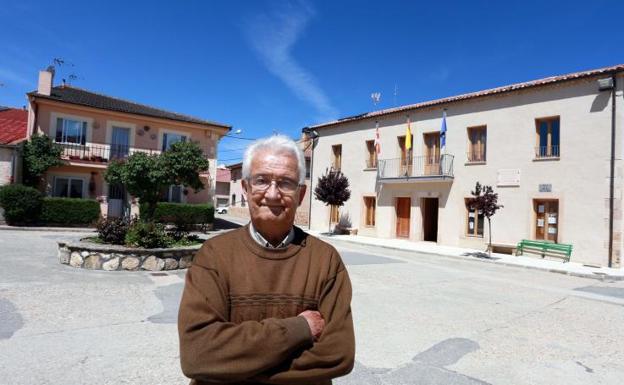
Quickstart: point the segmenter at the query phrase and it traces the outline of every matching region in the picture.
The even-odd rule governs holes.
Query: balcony
[[[383,183],[394,182],[400,182],[398,183],[421,181],[427,182],[434,181],[452,181],[454,177],[453,174],[453,155],[445,154],[438,157],[428,157],[424,156],[414,157],[411,162],[407,162],[404,158],[378,160],[378,169],[377,176],[379,181]]]
[[[159,154],[161,151],[154,149],[149,149],[133,147],[122,145],[90,144],[85,145],[70,143],[55,143],[55,145],[63,149],[61,157],[63,159],[72,162],[95,164],[106,164],[111,160],[124,159],[133,154],[139,152],[150,154]]]
[[[545,146],[535,147],[535,160],[540,159],[538,160],[547,159],[558,159],[560,156],[560,149],[558,145],[553,145],[551,146]]]

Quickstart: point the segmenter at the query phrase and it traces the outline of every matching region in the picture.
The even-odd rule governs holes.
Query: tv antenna
[[[398,86],[395,82],[394,89],[394,106],[398,105],[397,104],[398,87]]]
[[[375,107],[380,101],[381,97],[381,93],[379,92],[375,92],[371,94],[371,98],[374,105]]]

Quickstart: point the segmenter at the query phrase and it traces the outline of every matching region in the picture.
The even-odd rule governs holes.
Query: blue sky
[[[254,138],[279,132],[298,138],[302,127],[368,111],[424,101],[549,76],[624,63],[624,36],[617,20],[624,12],[623,0],[566,1],[458,1],[434,2],[329,0],[315,1],[88,1],[18,1],[4,2],[0,12],[0,105],[19,106],[26,104],[25,93],[36,88],[37,73],[59,56],[67,63],[57,70],[57,80],[75,73],[74,86],[228,124],[242,130],[241,137]],[[236,163],[248,141],[225,137],[219,145],[219,163]],[[371,92],[382,92],[381,102],[374,108],[370,98]]]

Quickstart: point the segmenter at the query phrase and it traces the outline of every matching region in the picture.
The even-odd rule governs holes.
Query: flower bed
[[[171,248],[157,248],[153,249],[133,248],[116,245],[100,244],[83,241],[79,242],[58,242],[58,252],[59,262],[74,267],[95,270],[118,271],[122,270],[129,271],[137,271],[141,270],[156,271],[182,269],[190,267],[195,253],[200,249],[201,245],[187,246]]]

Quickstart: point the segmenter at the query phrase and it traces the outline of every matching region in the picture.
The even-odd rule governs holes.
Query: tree
[[[314,193],[316,199],[322,201],[327,205],[336,206],[342,206],[350,197],[349,183],[347,178],[338,170],[330,170],[326,169],[325,174],[319,177]],[[331,215],[329,221],[329,231],[331,231]]]
[[[23,157],[22,169],[23,179],[23,183],[28,186],[38,188],[40,184],[42,175],[51,167],[62,165],[61,157],[62,149],[54,144],[50,138],[44,135],[35,134],[27,141],[22,142],[20,149]]]
[[[492,187],[487,185],[482,186],[479,182],[476,182],[475,190],[470,193],[475,197],[469,199],[468,202],[469,207],[477,213],[482,213],[487,218],[489,231],[488,254],[491,256],[492,243],[491,218],[497,211],[499,209],[505,207],[497,204],[498,194],[493,192]]]
[[[160,154],[151,155],[141,152],[134,153],[125,160],[120,160],[112,162],[107,169],[104,176],[108,184],[123,184],[129,193],[139,199],[141,203],[147,204],[145,219],[149,220],[153,218],[157,204],[166,190],[171,185],[183,185],[198,191],[205,188],[198,174],[209,169],[209,164],[200,147],[195,142],[179,142],[172,145],[170,149]]]

